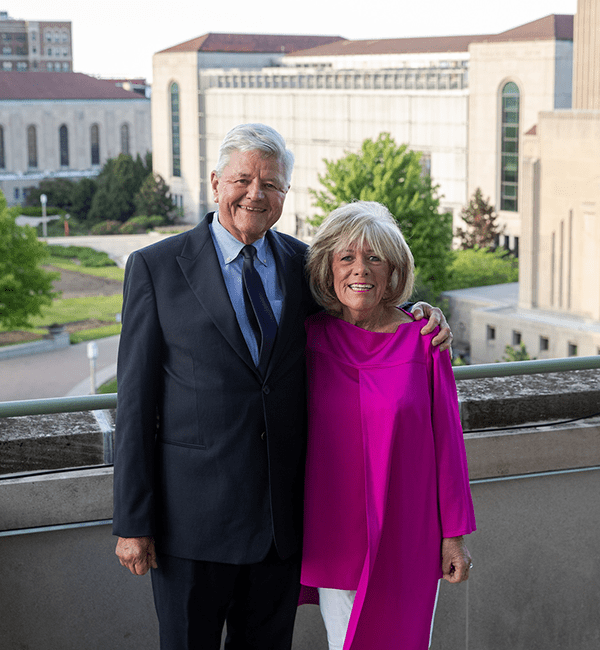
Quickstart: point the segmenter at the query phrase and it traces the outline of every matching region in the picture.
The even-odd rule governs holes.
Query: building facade
[[[36,72],[71,72],[73,68],[73,53],[71,21],[60,22],[42,21],[16,20],[10,17],[7,12],[0,12],[0,70],[6,72],[14,71],[23,72],[29,71]]]
[[[97,175],[105,161],[122,153],[143,155],[151,149],[150,122],[150,101],[137,93],[124,90],[107,81],[103,81],[78,73],[48,73],[41,75],[31,72],[0,72],[0,185],[9,205],[22,204],[28,188],[38,185],[41,180],[55,178],[77,179]]]
[[[389,132],[396,141],[422,153],[422,164],[439,188],[442,210],[452,212],[458,227],[460,211],[477,186],[493,201],[506,226],[506,242],[514,250],[518,250],[520,219],[518,196],[522,163],[519,144],[525,130],[534,124],[538,111],[571,106],[572,16],[550,16],[498,35],[352,41],[336,38],[312,48],[283,54],[274,50],[266,57],[248,49],[245,35],[228,35],[228,51],[205,51],[202,37],[154,55],[153,112],[154,166],[182,199],[187,220],[196,221],[212,207],[209,179],[223,135],[235,124],[253,121],[267,122],[282,133],[297,158],[291,187],[278,228],[293,234],[306,237],[305,220],[315,214],[310,191],[319,187],[318,175],[325,171],[324,159],[336,160],[347,152],[358,150],[365,138],[375,138],[382,132]],[[508,117],[506,107],[518,101],[518,109]],[[502,117],[519,120],[507,129]]]
[[[532,358],[600,355],[600,86],[598,74],[600,19],[596,0],[579,0],[574,27],[573,82],[573,106],[555,94],[554,105],[528,117],[521,135],[519,210],[521,235],[519,283],[509,295],[495,287],[449,292],[453,322],[459,346],[469,346],[471,361],[476,363],[494,361],[501,358],[506,345],[519,346],[523,344]],[[568,74],[564,63],[563,79]]]

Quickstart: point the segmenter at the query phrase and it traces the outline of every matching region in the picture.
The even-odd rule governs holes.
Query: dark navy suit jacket
[[[280,556],[286,558],[300,548],[306,427],[305,403],[304,318],[315,309],[304,275],[305,244],[289,236],[272,231],[266,233],[275,258],[284,300],[278,334],[266,376],[262,379],[253,363],[229,298],[208,225],[214,215],[209,214],[196,228],[133,253],[127,263],[124,288],[123,322],[118,361],[118,404],[115,440],[114,534],[124,537],[155,536],[158,551],[184,558],[240,564],[257,562],[266,555],[274,539]]]

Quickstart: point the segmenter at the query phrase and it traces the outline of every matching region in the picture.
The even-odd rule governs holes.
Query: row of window
[[[70,39],[70,34],[68,30],[63,29],[63,31],[47,29],[45,32],[45,38],[48,43],[54,42],[57,43],[68,43]],[[0,34],[3,41],[8,41],[15,40],[21,42],[27,42],[27,37],[26,33],[5,33]],[[31,40],[36,42],[37,36],[36,32],[30,32]]]
[[[548,337],[539,335],[539,352],[549,351],[550,341]],[[522,342],[522,333],[516,330],[512,330],[512,347],[519,347]],[[486,337],[487,341],[496,341],[496,327],[488,325],[487,328]],[[577,356],[578,352],[577,344],[572,343],[568,343],[568,356]],[[598,352],[600,355],[600,348]]]
[[[63,31],[55,30],[53,31],[48,28],[45,32],[45,36],[46,42],[50,42],[54,41],[56,43],[62,42],[64,43],[69,41],[69,30],[61,30]],[[32,38],[34,41],[34,33],[32,33]]]
[[[48,56],[53,56],[57,57],[61,56],[66,57],[70,56],[68,47],[53,47],[47,47],[44,53]],[[7,56],[11,55],[22,56],[27,55],[27,50],[24,48],[16,47],[14,52],[12,46],[2,46],[2,55]],[[32,54],[37,54],[37,49],[34,45],[32,48]]]
[[[27,37],[26,33],[2,33],[1,37],[3,41],[10,41],[14,39],[15,40],[21,42],[25,42],[27,41]]]
[[[38,128],[34,125],[29,125],[26,130],[27,142],[27,160],[29,169],[38,169]],[[64,124],[58,128],[58,138],[60,165],[62,167],[69,167],[70,163],[69,148],[69,128]],[[90,158],[92,166],[100,165],[100,125],[94,123],[90,128]],[[124,123],[120,126],[120,152],[126,154],[130,154],[130,130],[128,124]],[[6,169],[5,143],[4,127],[0,126],[0,169]]]
[[[358,89],[428,89],[433,90],[466,88],[468,84],[467,70],[455,71],[448,69],[404,69],[387,72],[369,71],[358,73],[324,71],[306,75],[301,72],[293,74],[265,74],[261,72],[246,72],[242,74],[215,75],[208,78],[209,86],[221,88],[259,88]]]
[[[2,61],[2,71],[11,71],[15,70],[19,72],[26,71],[28,70],[28,63],[23,61],[14,63],[9,61]],[[47,62],[45,66],[48,72],[70,72],[70,62]],[[33,69],[38,69],[37,61],[33,61]]]

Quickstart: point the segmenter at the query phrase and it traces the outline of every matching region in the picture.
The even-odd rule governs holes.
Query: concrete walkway
[[[50,352],[0,360],[0,401],[7,401],[53,397],[60,397],[68,395],[84,395],[90,393],[90,365],[87,356],[87,341],[66,348]],[[119,336],[113,336],[97,340],[98,350],[98,357],[96,361],[96,384],[99,385],[115,376]]]
[[[58,237],[49,237],[42,240],[49,244],[67,246],[84,246],[105,252],[116,262],[119,267],[124,268],[125,264],[130,253],[144,247],[167,238],[174,235],[152,232],[147,234],[129,235],[82,236]]]

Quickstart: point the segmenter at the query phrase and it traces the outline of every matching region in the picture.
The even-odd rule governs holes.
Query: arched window
[[[68,131],[67,126],[64,124],[59,127],[59,138],[60,160],[60,167],[69,167],[69,154]]]
[[[37,168],[38,164],[37,147],[37,137],[36,128],[33,124],[27,127],[27,137],[28,159],[28,168]]]
[[[121,153],[128,155],[130,154],[130,148],[129,127],[127,123],[122,124],[120,129],[121,149]]]
[[[0,168],[5,170],[6,166],[5,156],[4,137],[4,129],[1,125],[0,128]]]
[[[518,211],[518,186],[519,164],[519,134],[520,92],[518,86],[513,82],[507,82],[502,89],[501,139],[500,182],[500,209],[514,212]]]
[[[177,83],[172,83],[170,88],[171,106],[171,124],[172,146],[172,176],[181,177],[181,163],[180,140],[180,119],[179,96],[179,89]]]
[[[94,123],[91,127],[91,165],[99,165],[100,163],[99,133],[99,125]]]

